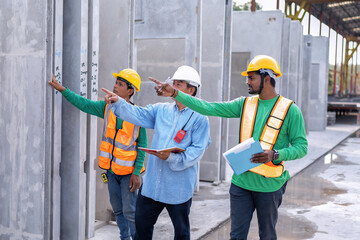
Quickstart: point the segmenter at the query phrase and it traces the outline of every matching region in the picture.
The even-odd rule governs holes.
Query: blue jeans
[[[280,206],[282,201],[282,197],[285,192],[287,182],[280,189],[274,192],[260,192],[250,191],[239,187],[231,183],[230,192],[231,225],[230,240],[245,240],[247,237],[252,217],[254,211],[256,208],[259,230],[259,235],[261,240],[273,240],[277,239],[276,231],[275,227],[278,219],[278,209]]]
[[[108,183],[108,189],[110,198],[110,202],[120,231],[120,239],[125,240],[130,240],[130,237],[134,238],[135,234],[135,212],[137,196],[137,191],[131,193],[129,187],[131,174],[129,175],[117,175],[107,171]]]
[[[136,209],[136,231],[135,240],[151,240],[152,238],[154,226],[156,222],[158,217],[164,208],[166,208],[168,212],[174,227],[175,236],[174,237],[175,240],[190,240],[190,225],[189,216],[192,198],[187,201],[187,202],[179,204],[168,204],[156,201],[150,198],[141,195],[141,191],[140,191],[137,202]]]

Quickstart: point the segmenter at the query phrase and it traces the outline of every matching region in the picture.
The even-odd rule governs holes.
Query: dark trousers
[[[231,240],[245,240],[247,237],[252,217],[254,211],[256,208],[259,230],[259,235],[261,240],[273,240],[277,239],[276,231],[275,227],[278,219],[278,209],[282,201],[282,197],[285,192],[286,186],[286,182],[278,191],[272,192],[256,192],[247,190],[239,187],[231,183],[230,192],[231,223],[231,231],[230,236]]]
[[[190,240],[190,227],[189,216],[192,199],[191,199],[184,203],[178,204],[167,204],[153,200],[144,196],[139,192],[136,206],[135,221],[136,229],[135,240],[151,240],[152,238],[154,226],[156,222],[158,217],[164,208],[166,208],[168,212],[174,227],[175,236],[174,239],[177,240]]]

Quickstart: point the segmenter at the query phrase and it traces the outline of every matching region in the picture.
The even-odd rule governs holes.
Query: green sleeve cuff
[[[135,164],[135,168],[132,174],[139,176],[141,171],[142,166],[136,166]]]
[[[281,154],[283,153],[283,150],[279,149],[281,150],[277,150],[279,154],[279,158],[278,159],[273,161],[274,164],[280,164],[284,159],[281,157],[285,155]]]
[[[186,98],[186,94],[182,93],[179,89],[178,92],[177,96],[174,98],[174,99],[182,101],[180,100],[184,100],[184,95]]]
[[[60,93],[64,96],[64,97],[69,95],[71,92],[71,90],[67,88],[65,90]]]

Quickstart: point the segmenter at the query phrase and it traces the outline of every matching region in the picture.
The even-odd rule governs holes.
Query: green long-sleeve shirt
[[[104,113],[106,105],[105,101],[101,100],[102,101],[93,101],[85,98],[73,92],[67,88],[67,89],[60,93],[64,96],[66,100],[67,100],[76,107],[82,111],[95,116],[102,118],[104,118]],[[145,152],[141,151],[142,150],[137,149],[137,155],[135,163],[135,168],[132,174],[139,175],[144,162],[145,156]],[[139,133],[138,137],[136,141],[138,147],[142,147],[147,148],[147,140],[146,129],[140,127]],[[117,117],[116,126],[117,130],[122,128],[123,120]]]
[[[279,153],[279,157],[277,161],[274,161],[275,164],[285,161],[298,159],[304,157],[307,153],[307,142],[304,122],[301,111],[295,104],[292,104],[285,119],[274,147]],[[200,99],[189,96],[179,91],[175,99],[198,113],[209,116],[217,116],[227,118],[240,118],[242,111],[245,98],[241,97],[228,102],[216,102],[210,103]],[[261,175],[248,171],[239,175],[233,175],[232,179],[232,183],[240,187],[251,191],[266,192],[270,192],[277,191],[290,177],[288,171],[285,171],[279,178],[267,178]],[[269,114],[277,98],[274,98],[269,100],[263,100],[259,99],[258,107],[253,134],[254,140],[259,140]]]

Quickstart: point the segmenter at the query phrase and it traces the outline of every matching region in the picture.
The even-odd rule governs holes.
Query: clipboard
[[[159,152],[168,152],[177,153],[181,152],[186,151],[185,149],[177,147],[167,148],[158,150],[154,149],[139,147],[138,148],[138,149],[150,154],[156,153]]]
[[[249,160],[251,159],[253,154],[260,153],[264,152],[261,146],[259,141],[256,141],[252,138],[249,139],[241,143],[230,149],[224,153],[223,152],[223,156],[233,170],[236,175],[239,175],[249,170],[262,164],[263,163],[253,163]]]

